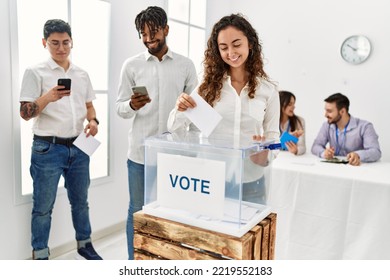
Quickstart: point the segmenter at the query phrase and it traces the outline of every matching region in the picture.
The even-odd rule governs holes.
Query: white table
[[[310,154],[299,156],[295,156],[287,152],[281,152],[273,162],[272,169],[271,183],[268,196],[268,203],[274,212],[278,213],[276,236],[276,259],[337,259],[385,259],[390,260],[390,163],[386,162],[369,163],[359,166],[325,163],[318,158]]]

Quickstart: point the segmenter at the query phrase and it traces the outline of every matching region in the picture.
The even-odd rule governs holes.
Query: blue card
[[[287,146],[285,144],[286,142],[290,142],[290,141],[295,143],[296,145],[298,141],[298,138],[285,131],[282,135],[281,134],[280,140],[282,147],[283,150],[287,150]]]

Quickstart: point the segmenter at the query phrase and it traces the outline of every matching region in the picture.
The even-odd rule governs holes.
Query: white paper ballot
[[[86,133],[82,132],[76,139],[73,143],[76,146],[85,153],[90,156],[94,153],[101,143],[101,142],[96,139],[91,135],[88,137],[86,137]]]
[[[207,138],[211,134],[222,118],[222,116],[213,108],[195,91],[190,95],[193,98],[197,105],[195,108],[188,108],[184,113],[196,126]]]

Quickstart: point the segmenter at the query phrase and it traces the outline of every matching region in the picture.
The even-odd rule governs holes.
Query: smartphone
[[[148,92],[145,86],[133,86],[132,89],[133,93],[135,93],[139,95],[148,95]]]
[[[62,85],[66,87],[58,90],[70,90],[71,88],[71,79],[65,78],[62,78],[58,79],[58,85]]]
[[[334,157],[331,159],[321,160],[322,162],[331,163],[343,164],[347,164],[350,162],[345,158],[340,158]]]

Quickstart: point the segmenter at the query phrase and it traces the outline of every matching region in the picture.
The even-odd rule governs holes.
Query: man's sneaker
[[[50,252],[48,248],[47,248],[45,249],[44,249],[36,251],[32,251],[32,260],[49,260],[49,256],[47,255],[50,255]]]
[[[87,243],[84,247],[77,249],[78,256],[78,259],[93,260],[102,260],[102,259],[95,250],[92,245],[92,243]]]

